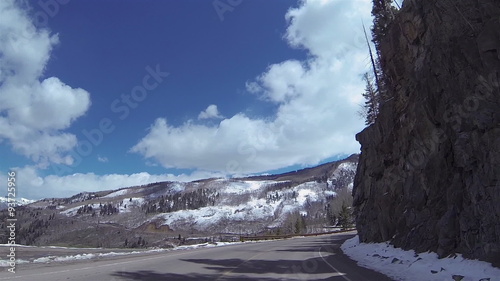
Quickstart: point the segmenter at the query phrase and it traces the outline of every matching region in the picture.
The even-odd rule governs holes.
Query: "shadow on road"
[[[257,280],[262,281],[291,280],[299,280],[322,281],[332,280],[333,281],[346,281],[340,276],[323,278],[321,279],[310,279],[307,277],[293,276],[293,274],[284,274],[281,276],[273,278],[259,277],[245,277],[240,275],[236,276],[224,276],[221,274],[200,274],[194,273],[186,274],[164,273],[158,273],[154,271],[149,271],[144,270],[140,271],[129,272],[125,271],[120,271],[112,274],[111,276],[121,278],[118,280],[130,280],[153,281],[162,281],[166,280],[171,281],[192,281],[215,280],[224,280],[253,281]]]
[[[120,271],[111,275],[127,280],[145,280],[149,281],[166,280],[183,280],[187,281],[214,280],[260,280],[264,281],[279,280],[307,280],[324,281],[328,280],[337,281],[346,281],[342,276],[331,276],[334,271],[320,258],[311,258],[304,260],[260,260],[258,259],[246,261],[241,259],[183,259],[182,261],[199,264],[203,265],[204,269],[207,269],[214,273],[209,274],[189,273],[190,274],[159,273],[152,271],[138,271],[134,272]]]
[[[390,279],[383,275],[358,266],[355,262],[342,253],[340,245],[347,237],[324,237],[314,241],[305,241],[290,248],[274,250],[282,253],[282,258],[274,260],[266,259],[253,259],[247,260],[235,258],[231,259],[222,259],[214,257],[199,259],[180,259],[190,265],[185,266],[191,271],[202,268],[198,273],[191,272],[186,274],[168,273],[158,273],[154,271],[118,271],[111,275],[124,280],[144,280],[148,281],[165,280],[193,281],[206,280],[260,280],[264,281],[281,280],[346,281],[369,280],[386,281]],[[304,259],[294,258],[293,252],[309,252],[311,258]]]
[[[122,279],[129,280],[157,281],[161,280],[178,281],[184,280],[188,281],[201,280],[210,280],[214,277],[208,275],[198,274],[186,274],[188,275],[183,274],[163,273],[157,273],[154,271],[142,270],[140,271],[131,272],[123,271],[119,271],[111,275],[114,277],[118,277]]]

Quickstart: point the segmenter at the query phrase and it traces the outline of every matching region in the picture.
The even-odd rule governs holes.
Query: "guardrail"
[[[250,236],[240,236],[240,240],[241,242],[248,241],[269,240],[284,239],[295,237],[310,236],[316,236],[323,235],[340,233],[354,231],[352,230],[356,230],[355,228],[351,228],[351,229],[332,231],[333,232],[312,233],[308,234],[297,234],[277,235],[270,235]]]

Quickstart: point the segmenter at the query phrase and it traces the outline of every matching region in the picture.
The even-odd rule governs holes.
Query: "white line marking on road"
[[[345,280],[349,281],[353,281],[351,279],[345,276],[346,274],[341,272],[338,270],[333,266],[322,256],[321,251],[321,246],[318,251],[319,255],[328,266],[329,266],[339,274],[339,276],[342,276]]]

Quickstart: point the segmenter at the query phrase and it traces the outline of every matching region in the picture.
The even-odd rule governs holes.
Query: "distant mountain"
[[[40,200],[24,207],[19,207],[18,218],[24,222],[19,230],[18,239],[21,244],[105,247],[125,247],[166,246],[177,243],[188,243],[183,239],[179,241],[178,237],[209,237],[236,236],[240,234],[251,234],[322,231],[336,221],[331,202],[341,194],[350,194],[357,165],[358,155],[354,155],[346,159],[284,174],[225,179],[221,178],[200,180],[191,182],[160,182],[139,186],[99,192],[83,192],[68,198],[56,198]],[[1,230],[6,231],[4,224]]]
[[[35,202],[35,200],[31,200],[23,198],[17,198],[14,200],[9,201],[15,203],[15,206],[20,206],[29,204]],[[6,197],[0,197],[0,210],[3,210],[7,208],[8,206],[9,199]]]

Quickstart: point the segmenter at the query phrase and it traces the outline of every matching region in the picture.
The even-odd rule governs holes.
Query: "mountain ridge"
[[[24,198],[10,198],[10,199],[6,196],[4,197],[0,197],[0,210],[2,210],[8,208],[8,204],[9,202],[14,204],[14,206],[21,206],[25,205],[30,204],[36,201],[37,200],[33,200]]]
[[[18,208],[16,216],[25,223],[20,227],[18,236],[21,244],[97,247],[147,247],[152,246],[167,247],[177,243],[188,243],[177,237],[204,237],[225,234],[234,238],[241,234],[261,234],[281,232],[302,233],[320,231],[338,221],[337,217],[340,207],[332,203],[338,198],[350,197],[357,161],[357,155],[352,155],[346,159],[288,173],[255,177],[207,179],[189,182],[159,182],[138,186],[95,192],[82,192],[67,198],[46,198]],[[1,230],[6,231],[4,224]]]

